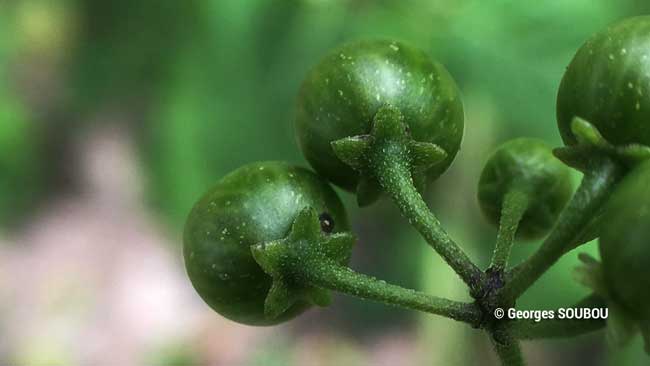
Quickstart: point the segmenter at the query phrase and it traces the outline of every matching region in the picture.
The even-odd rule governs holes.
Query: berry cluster
[[[222,179],[196,203],[187,220],[184,236],[184,257],[188,275],[197,292],[215,311],[232,320],[249,325],[273,325],[295,317],[313,305],[328,305],[332,291],[453,318],[488,332],[504,365],[522,365],[519,339],[571,336],[607,327],[611,339],[621,344],[639,330],[650,343],[650,281],[646,271],[650,266],[650,163],[645,163],[650,154],[650,17],[636,17],[619,22],[592,37],[581,47],[567,69],[559,89],[557,107],[558,127],[566,146],[552,150],[542,141],[522,137],[502,144],[488,159],[478,183],[478,202],[487,219],[499,228],[492,262],[482,271],[447,233],[421,197],[422,189],[448,169],[459,149],[464,129],[464,112],[459,89],[446,69],[421,51],[396,41],[367,41],[348,44],[330,53],[307,76],[299,92],[295,128],[300,148],[315,172],[281,162],[260,162],[241,167]],[[390,284],[347,268],[354,242],[344,207],[328,181],[356,195],[359,206],[370,205],[383,195],[389,197],[429,244],[467,285],[474,302],[457,302]],[[594,293],[576,305],[586,307],[608,306],[613,314],[607,322],[601,319],[578,322],[537,322],[494,318],[494,309],[514,307],[516,300],[565,253],[598,237],[602,262],[582,254],[581,279]],[[514,241],[545,238],[537,252],[523,262],[510,268],[507,261]],[[570,168],[579,169],[585,176],[575,191],[570,182]]]

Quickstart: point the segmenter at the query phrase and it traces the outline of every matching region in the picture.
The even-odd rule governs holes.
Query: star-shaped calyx
[[[576,116],[572,121],[571,126],[571,130],[577,141],[576,145],[568,146],[554,149],[555,156],[566,164],[572,167],[584,172],[591,168],[591,162],[595,156],[602,155],[608,156],[622,163],[626,166],[630,167],[650,158],[650,147],[644,145],[638,144],[615,145],[606,140],[594,125],[587,121]]]
[[[347,265],[355,239],[350,233],[339,233],[327,234],[322,231],[319,219],[315,210],[309,207],[302,210],[295,219],[289,234],[284,239],[261,243],[251,246],[253,258],[272,279],[272,285],[265,300],[264,315],[270,319],[277,318],[293,305],[299,302],[305,302],[320,306],[326,306],[332,301],[328,290],[312,286],[309,282],[309,270],[315,266],[326,264]]]
[[[387,157],[398,164],[405,164],[410,171],[415,185],[421,192],[424,187],[426,180],[426,171],[435,165],[443,162],[448,154],[439,146],[432,143],[415,141],[410,135],[403,115],[398,108],[391,105],[384,105],[376,112],[370,134],[348,137],[332,142],[333,149],[337,157],[359,173],[359,181],[357,187],[357,198],[359,206],[365,206],[372,203],[378,199],[382,191],[377,176],[378,165]]]

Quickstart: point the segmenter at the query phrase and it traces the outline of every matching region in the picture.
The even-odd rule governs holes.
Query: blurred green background
[[[502,141],[519,136],[539,137],[556,146],[561,143],[555,122],[555,94],[564,69],[583,40],[614,20],[650,11],[646,0],[555,0],[539,2],[458,0],[212,0],[208,1],[122,0],[0,0],[0,364],[25,365],[204,365],[484,365],[496,362],[485,335],[454,322],[342,297],[330,308],[313,310],[289,324],[273,328],[252,328],[225,321],[200,301],[185,277],[180,254],[182,223],[195,199],[226,172],[255,160],[286,160],[305,165],[291,132],[295,96],[303,75],[331,48],[350,39],[390,37],[418,46],[446,65],[464,93],[466,128],[462,149],[450,170],[430,188],[426,198],[450,232],[482,266],[486,266],[496,232],[481,218],[475,198],[476,183],[487,153]],[[342,192],[360,240],[351,266],[393,282],[461,300],[469,300],[464,287],[386,201],[366,209],[358,209],[350,195]],[[639,341],[621,350],[610,349],[602,332],[572,340],[527,343],[523,349],[531,365],[646,365]],[[577,252],[570,253],[517,303],[519,308],[541,309],[569,305],[588,292],[571,280]],[[514,261],[522,260],[536,248],[536,242],[517,246]],[[593,242],[581,250],[597,254]]]

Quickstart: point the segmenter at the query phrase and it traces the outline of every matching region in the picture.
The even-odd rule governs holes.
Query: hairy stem
[[[501,271],[506,268],[517,230],[523,215],[528,207],[528,199],[526,194],[515,189],[508,192],[505,196],[502,205],[496,244],[490,267],[494,270]]]
[[[558,319],[556,311],[554,319],[542,320],[536,323],[533,319],[527,320],[517,320],[513,322],[512,327],[513,335],[519,339],[562,338],[566,338],[573,337],[599,330],[606,326],[606,319]],[[597,295],[591,294],[579,302],[571,306],[571,308],[605,308],[606,304],[604,299]]]
[[[580,186],[567,206],[561,214],[553,230],[540,247],[531,257],[513,269],[509,280],[500,292],[500,296],[506,301],[511,301],[517,298],[524,292],[564,254],[567,248],[571,247],[584,228],[594,217],[611,192],[613,187],[622,174],[622,170],[617,163],[608,158],[604,158],[593,162],[594,166],[586,173]]]
[[[519,342],[510,332],[501,330],[492,334],[492,344],[501,362],[502,366],[524,366],[525,364]]]
[[[382,153],[376,155],[374,167],[374,172],[383,190],[387,192],[410,223],[425,239],[433,248],[461,278],[470,288],[474,292],[479,291],[483,281],[483,272],[472,262],[464,251],[459,247],[442,227],[436,216],[432,213],[415,187],[409,166],[405,156],[404,147],[398,144],[387,144],[382,149]]]
[[[303,275],[308,282],[315,286],[343,293],[364,299],[371,300],[395,306],[434,314],[469,323],[476,326],[480,320],[480,311],[474,304],[454,301],[429,295],[418,291],[387,283],[370,276],[356,272],[351,269],[329,261],[315,261],[308,266],[309,270],[304,271]]]

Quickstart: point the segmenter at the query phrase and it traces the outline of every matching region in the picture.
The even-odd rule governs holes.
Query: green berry
[[[517,232],[518,237],[530,239],[538,238],[546,234],[553,226],[562,210],[570,198],[573,190],[571,182],[570,169],[554,157],[550,148],[542,140],[527,138],[519,138],[507,142],[498,147],[490,156],[481,174],[478,189],[478,201],[483,212],[491,223],[498,226],[505,195],[514,190],[520,191],[526,195],[528,203]]]
[[[614,192],[607,203],[599,243],[604,278],[607,290],[614,301],[628,312],[631,317],[638,320],[650,321],[650,253],[650,163],[646,162],[638,166],[623,179]]]
[[[288,235],[295,218],[306,207],[312,207],[319,216],[322,231],[326,234],[347,231],[349,227],[343,205],[331,187],[311,171],[280,162],[261,162],[244,166],[225,176],[197,202],[189,215],[185,226],[183,251],[186,269],[193,286],[206,303],[226,318],[249,325],[273,325],[290,319],[301,313],[312,304],[300,300],[278,317],[270,319],[264,314],[264,303],[272,283],[271,277],[265,273],[252,256],[251,245],[282,239]]]
[[[580,48],[568,67],[561,82],[557,100],[557,119],[560,132],[565,144],[573,146],[577,142],[571,130],[571,122],[574,117],[579,117],[588,121],[596,127],[606,140],[615,145],[637,144],[650,145],[650,16],[641,16],[627,19],[611,25],[605,30],[593,36]]]
[[[463,132],[463,107],[458,89],[453,79],[442,65],[431,60],[424,52],[399,42],[384,40],[349,43],[331,52],[309,73],[302,85],[298,100],[295,127],[299,144],[305,157],[317,172],[337,185],[351,191],[358,187],[359,177],[357,172],[336,157],[331,146],[332,142],[346,137],[369,134],[372,128],[372,122],[380,107],[390,105],[398,109],[403,116],[410,134],[415,141],[433,143],[445,150],[447,156],[443,162],[426,171],[426,175],[430,180],[438,177],[449,167],[459,149]]]

